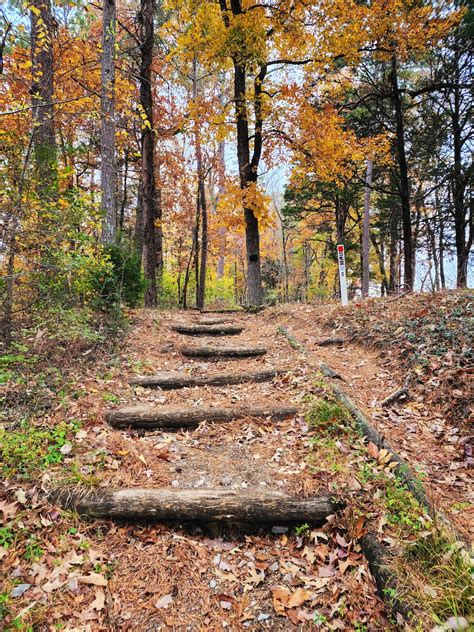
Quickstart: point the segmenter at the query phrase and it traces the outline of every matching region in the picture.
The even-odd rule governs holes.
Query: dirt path
[[[133,526],[95,523],[91,529],[104,537],[101,554],[114,569],[108,586],[107,629],[132,630],[185,629],[194,630],[255,629],[286,630],[298,626],[302,629],[356,629],[385,630],[390,628],[365,561],[357,544],[345,542],[340,526],[334,520],[327,526],[299,536],[293,530],[276,524],[264,530],[242,531],[240,526],[226,528],[171,525]],[[196,343],[170,329],[173,322],[193,322],[193,316],[145,313],[127,341],[123,375],[168,370],[194,373],[253,370],[273,367],[291,371],[271,382],[220,387],[183,388],[172,392],[128,386],[125,380],[108,384],[109,396],[118,406],[140,404],[159,406],[210,406],[240,404],[297,404],[301,414],[284,421],[271,422],[249,418],[224,424],[202,424],[194,431],[169,433],[114,430],[101,424],[95,427],[95,452],[107,455],[101,487],[140,486],[154,488],[169,486],[176,489],[225,488],[237,490],[270,489],[304,497],[338,486],[340,473],[316,469],[308,458],[312,434],[305,421],[308,396],[317,390],[312,362],[291,350],[283,337],[278,335],[272,318],[242,314],[230,319],[245,326],[243,333],[232,337],[232,345],[264,345],[268,351],[264,357],[208,362],[183,358],[179,349]]]
[[[271,490],[302,498],[329,491],[353,503],[364,486],[358,465],[368,460],[363,442],[352,447],[342,435],[328,454],[326,444],[317,446],[319,433],[307,426],[306,415],[313,402],[325,392],[318,370],[321,360],[337,370],[345,379],[344,387],[404,459],[429,475],[428,489],[439,506],[463,529],[469,520],[452,509],[465,498],[465,472],[449,470],[449,456],[440,455],[435,436],[426,429],[438,419],[417,401],[382,409],[378,403],[400,384],[383,368],[383,358],[355,345],[320,347],[315,343],[328,334],[315,325],[314,308],[292,306],[291,311],[279,307],[257,315],[242,314],[229,316],[229,323],[245,327],[240,334],[221,339],[188,337],[173,330],[174,323],[189,325],[197,320],[196,314],[141,312],[127,340],[117,373],[121,379],[107,380],[107,393],[99,383],[102,401],[97,396],[97,383],[91,388],[89,418],[94,417],[93,448],[82,455],[83,471],[101,469],[99,488],[135,487],[180,489]],[[349,512],[314,530],[302,524],[297,530],[276,524],[264,529],[218,525],[144,524],[90,522],[89,533],[95,544],[101,539],[100,558],[112,571],[107,590],[105,629],[132,630],[187,629],[191,630],[290,629],[347,629],[387,630],[391,627],[358,543],[347,531],[351,518]],[[203,423],[194,430],[172,432],[114,429],[103,422],[105,411],[137,405],[172,408],[186,408],[249,406],[297,406],[300,413],[281,422],[249,417],[222,424]],[[128,378],[167,370],[195,376],[268,370],[285,371],[269,382],[162,390],[128,385]],[[222,359],[211,361],[185,357],[181,351],[200,344],[266,347],[267,354],[251,358]],[[277,330],[284,325],[305,347],[295,351]],[[385,518],[376,512],[372,515],[383,538]],[[446,470],[458,485],[447,484]],[[394,543],[389,530],[385,535],[388,543]]]

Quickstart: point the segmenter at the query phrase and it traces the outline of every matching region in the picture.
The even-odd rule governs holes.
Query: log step
[[[214,318],[202,318],[198,320],[194,321],[193,325],[194,324],[199,325],[221,325],[223,324],[227,325],[231,325],[234,323],[228,318],[216,317]]]
[[[178,372],[161,372],[154,375],[144,376],[140,376],[129,379],[128,384],[152,388],[160,388],[165,390],[199,386],[218,385],[229,385],[250,382],[264,382],[272,380],[276,375],[283,374],[287,371],[267,370],[239,373],[222,373],[211,375],[197,376],[189,375]]]
[[[235,521],[257,523],[322,523],[327,517],[341,508],[341,504],[335,503],[327,492],[314,497],[305,499],[294,498],[279,492],[256,490],[187,489],[179,490],[166,488],[162,489],[129,488],[111,490],[85,491],[76,488],[60,490],[50,493],[49,500],[66,509],[75,511],[82,515],[98,518],[115,518],[135,520],[163,520]]]
[[[130,427],[147,429],[160,428],[172,429],[186,427],[195,427],[202,422],[226,423],[236,419],[249,417],[256,418],[269,418],[273,420],[284,419],[296,415],[298,411],[297,407],[288,406],[274,407],[276,406],[258,407],[246,406],[231,408],[206,408],[202,407],[177,409],[160,406],[153,407],[147,406],[138,406],[105,412],[105,419],[110,425],[120,428],[126,428]]]
[[[194,336],[203,335],[213,336],[236,335],[243,331],[244,327],[240,326],[220,324],[209,324],[181,325],[172,325],[172,329],[177,332],[186,335],[196,335]]]
[[[257,347],[253,348],[249,347],[226,347],[222,346],[218,347],[202,346],[194,346],[192,347],[182,348],[181,352],[184,356],[189,357],[221,358],[244,357],[251,357],[260,356],[266,354],[266,349],[262,347]]]

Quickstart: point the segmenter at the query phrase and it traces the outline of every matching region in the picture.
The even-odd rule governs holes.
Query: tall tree
[[[33,123],[34,127],[33,144],[38,192],[43,201],[55,198],[57,191],[57,148],[55,136],[54,78],[53,40],[56,23],[52,13],[51,0],[32,0],[30,5],[31,33],[31,43],[32,83],[31,89],[33,112]]]
[[[155,307],[157,303],[157,282],[156,275],[158,263],[162,257],[161,228],[156,229],[156,221],[162,222],[157,212],[154,157],[155,145],[155,135],[153,123],[152,63],[153,61],[155,0],[141,0],[141,9],[139,18],[141,27],[141,41],[140,46],[141,58],[139,78],[140,86],[140,98],[142,125],[141,154],[142,154],[141,199],[143,218],[143,258],[144,272],[147,285],[144,298],[146,307]]]
[[[102,47],[101,82],[101,179],[103,220],[102,229],[102,242],[106,244],[114,242],[116,232],[116,180],[115,125],[115,52],[116,7],[115,0],[103,0]]]
[[[248,51],[240,49],[236,51],[232,58],[234,76],[233,87],[233,94],[235,113],[235,121],[237,132],[237,155],[239,171],[240,186],[246,199],[245,194],[249,188],[257,183],[259,165],[262,153],[263,129],[263,84],[267,71],[267,64],[261,64],[260,69],[254,79],[253,111],[254,110],[253,150],[251,156],[251,136],[249,126],[247,83],[249,64]],[[257,305],[261,304],[263,297],[261,270],[259,224],[252,206],[244,201],[244,210],[247,263],[247,296],[249,304]],[[235,29],[235,22],[243,13],[242,0],[230,0],[230,8],[227,4],[227,0],[220,0],[220,4],[223,21],[227,30]],[[229,19],[231,13],[233,20]]]
[[[372,179],[372,168],[373,170],[372,160],[367,159],[366,182],[364,196],[363,234],[362,239],[362,297],[368,297],[369,293],[370,270],[369,259],[370,237],[370,203]]]
[[[205,172],[201,139],[200,120],[201,116],[199,98],[199,67],[196,55],[193,60],[193,102],[195,111],[194,126],[194,136],[198,185],[197,196],[197,218],[196,227],[198,231],[200,226],[201,236],[196,235],[196,259],[200,262],[196,267],[196,306],[200,309],[204,308],[205,297],[208,245],[208,215],[205,182]]]

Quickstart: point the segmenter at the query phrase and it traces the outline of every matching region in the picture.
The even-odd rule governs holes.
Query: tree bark
[[[296,415],[299,410],[295,407],[286,406],[278,407],[256,407],[248,406],[232,408],[207,408],[201,407],[178,409],[172,409],[162,406],[151,407],[147,406],[138,406],[105,412],[105,419],[112,427],[125,428],[129,427],[150,429],[157,428],[177,428],[196,427],[200,422],[224,423],[243,418],[269,418],[273,420],[284,419]]]
[[[398,209],[392,212],[390,219],[390,232],[389,255],[389,279],[388,294],[395,294],[399,292],[398,283],[399,279],[398,272],[398,246],[399,242],[398,229]]]
[[[196,282],[197,286],[196,299],[196,305],[198,309],[203,309],[205,301],[206,276],[207,270],[208,234],[208,219],[207,204],[205,186],[205,177],[202,150],[200,127],[199,92],[198,62],[196,55],[193,60],[193,96],[194,106],[196,111],[194,123],[194,132],[198,187],[198,208],[200,211],[200,227],[201,231],[200,248],[197,249],[196,254],[200,259],[198,269],[196,269]]]
[[[413,263],[413,240],[411,220],[410,195],[410,189],[408,175],[408,170],[405,145],[405,139],[404,118],[402,100],[398,82],[398,65],[395,55],[392,59],[392,66],[390,76],[392,88],[392,100],[394,105],[396,126],[396,150],[398,166],[398,187],[401,203],[402,217],[404,276],[404,291],[412,291],[414,286]]]
[[[116,180],[117,176],[116,167],[115,140],[115,49],[116,9],[115,0],[103,0],[102,52],[101,73],[101,182],[102,196],[101,203],[103,216],[102,223],[102,243],[109,244],[114,242],[116,235]]]
[[[144,116],[142,134],[142,197],[143,219],[143,255],[144,273],[147,284],[144,300],[145,307],[157,307],[157,284],[156,279],[157,257],[157,243],[155,223],[158,218],[156,211],[156,193],[154,163],[154,157],[155,135],[153,125],[152,73],[151,71],[153,55],[154,37],[154,16],[155,4],[154,0],[141,0],[141,39],[140,50],[141,54],[140,73],[140,102]]]
[[[53,200],[57,195],[57,147],[55,138],[54,81],[53,41],[55,28],[55,23],[52,13],[51,0],[31,0],[31,54],[33,82],[31,88],[33,111],[33,120],[34,130],[33,145],[37,182],[37,189],[41,200]]]
[[[369,259],[370,237],[370,203],[372,179],[372,160],[367,159],[366,179],[364,201],[363,233],[362,244],[362,297],[368,297],[369,293],[370,271]]]
[[[179,372],[163,372],[156,375],[144,376],[128,379],[129,384],[152,388],[159,388],[165,390],[212,385],[228,385],[239,384],[249,382],[253,383],[270,381],[276,376],[285,371],[268,370],[240,373],[223,373],[200,376],[187,375]]]
[[[280,492],[255,490],[245,491],[202,489],[183,490],[130,488],[124,489],[89,491],[64,489],[49,494],[49,500],[58,504],[65,509],[72,510],[82,515],[98,518],[115,518],[139,520],[157,520],[236,521],[254,523],[322,523],[331,514],[342,508],[342,503],[334,502],[328,492],[306,499],[294,498]]]
[[[472,167],[463,174],[462,153],[464,144],[461,121],[461,93],[459,71],[459,52],[455,50],[455,83],[451,113],[453,140],[453,166],[452,185],[454,208],[454,224],[457,270],[456,280],[458,288],[467,287],[467,276],[468,262],[473,243],[474,206],[471,202],[469,209],[465,206],[465,192]]]
[[[124,228],[125,220],[125,214],[127,206],[128,200],[128,176],[129,156],[129,152],[126,148],[124,152],[123,167],[123,179],[122,196],[120,208],[119,225],[119,231],[122,232]]]

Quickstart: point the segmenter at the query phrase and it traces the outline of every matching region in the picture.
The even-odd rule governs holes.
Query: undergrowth
[[[413,624],[418,629],[430,629],[437,623],[442,627],[450,617],[463,617],[463,622],[467,621],[472,611],[473,591],[473,569],[472,560],[464,547],[445,531],[441,530],[396,474],[388,452],[380,450],[377,458],[369,456],[365,445],[346,410],[337,403],[327,398],[314,400],[307,415],[308,427],[316,433],[310,439],[312,450],[308,458],[311,469],[320,478],[339,472],[353,473],[363,489],[350,499],[351,508],[347,511],[348,531],[354,533],[354,526],[362,519],[365,525],[364,532],[371,531],[388,536],[393,543],[389,566],[396,580],[396,588],[388,588],[383,597],[389,601],[394,597],[391,592],[395,591],[397,599],[402,599],[413,613]]]
[[[403,558],[409,566],[413,585],[417,586],[419,590],[408,589],[408,597],[432,613],[434,621],[441,624],[451,616],[460,617],[469,617],[472,612],[474,594],[473,589],[473,562],[463,545],[441,529],[435,528],[422,534],[412,543],[407,546],[404,552]]]
[[[18,429],[10,429],[0,428],[0,471],[3,477],[17,476],[23,478],[30,478],[35,471],[63,461],[65,454],[64,448],[75,432],[80,429],[79,421],[63,422],[51,427],[43,426],[36,426],[24,421]]]

